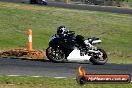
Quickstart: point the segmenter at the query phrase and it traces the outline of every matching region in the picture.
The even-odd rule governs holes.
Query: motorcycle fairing
[[[81,56],[80,51],[81,50],[75,49],[69,54],[69,56],[67,58],[68,61],[74,62],[75,60],[75,62],[88,61],[90,60],[91,56],[89,56],[86,54],[85,54]]]

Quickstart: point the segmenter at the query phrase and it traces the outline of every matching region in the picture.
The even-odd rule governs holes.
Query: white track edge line
[[[44,77],[42,76],[30,76],[33,77],[39,78],[37,77]]]
[[[17,77],[22,75],[6,75],[8,76]],[[59,79],[64,78],[68,78],[66,77],[52,77],[55,78]],[[35,75],[37,76],[28,76],[31,77],[37,77],[35,78],[40,77],[45,77],[43,76],[39,76]]]
[[[57,79],[67,78],[68,77],[53,77]]]
[[[16,77],[21,75],[6,75],[9,76],[13,76]]]

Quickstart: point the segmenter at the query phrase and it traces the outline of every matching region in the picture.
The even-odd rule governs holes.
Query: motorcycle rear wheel
[[[107,63],[108,59],[108,57],[106,53],[103,49],[97,49],[100,51],[100,55],[93,55],[90,60],[94,65],[103,65]]]

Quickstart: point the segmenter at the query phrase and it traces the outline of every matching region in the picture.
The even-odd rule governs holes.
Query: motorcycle
[[[45,0],[41,0],[40,3],[40,4],[45,5],[47,5],[47,1]]]
[[[66,32],[64,37],[58,37],[58,35],[56,34],[52,36],[49,42],[49,46],[46,50],[46,55],[49,60],[53,62],[84,62],[88,61],[89,63],[89,61],[96,65],[105,65],[103,64],[107,63],[108,59],[106,52],[103,49],[96,47],[96,44],[98,44],[102,42],[99,38],[93,37],[89,38],[85,40],[83,36],[79,35],[76,36],[74,31],[69,31],[67,32]]]
[[[36,4],[47,5],[47,0],[30,0],[31,5],[32,4]]]

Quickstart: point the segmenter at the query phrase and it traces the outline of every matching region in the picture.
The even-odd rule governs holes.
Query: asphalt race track
[[[98,65],[92,65],[91,63],[87,64],[73,63],[54,63],[47,61],[40,61],[19,59],[15,58],[17,59],[5,58],[0,58],[0,75],[12,75],[29,76],[37,76],[54,77],[60,77],[75,78],[77,73],[77,69],[80,65],[85,69],[88,74],[128,74],[132,75],[132,64],[114,64]]]
[[[64,8],[75,9],[86,10],[99,11],[109,12],[116,13],[128,14],[132,14],[132,9],[125,8],[121,8],[109,7],[93,6],[85,6],[74,4],[68,4],[56,2],[48,2],[48,5],[46,6],[55,7],[59,7]],[[27,3],[28,5],[29,1],[30,0],[0,0],[1,1],[13,2],[18,3]]]
[[[51,2],[51,4],[49,1],[48,6],[59,7],[65,8],[74,9],[86,10],[99,11],[108,12],[117,13],[128,14],[132,14],[132,9],[122,8],[106,7],[96,6],[85,6],[73,4],[68,4],[68,5],[64,3]]]

